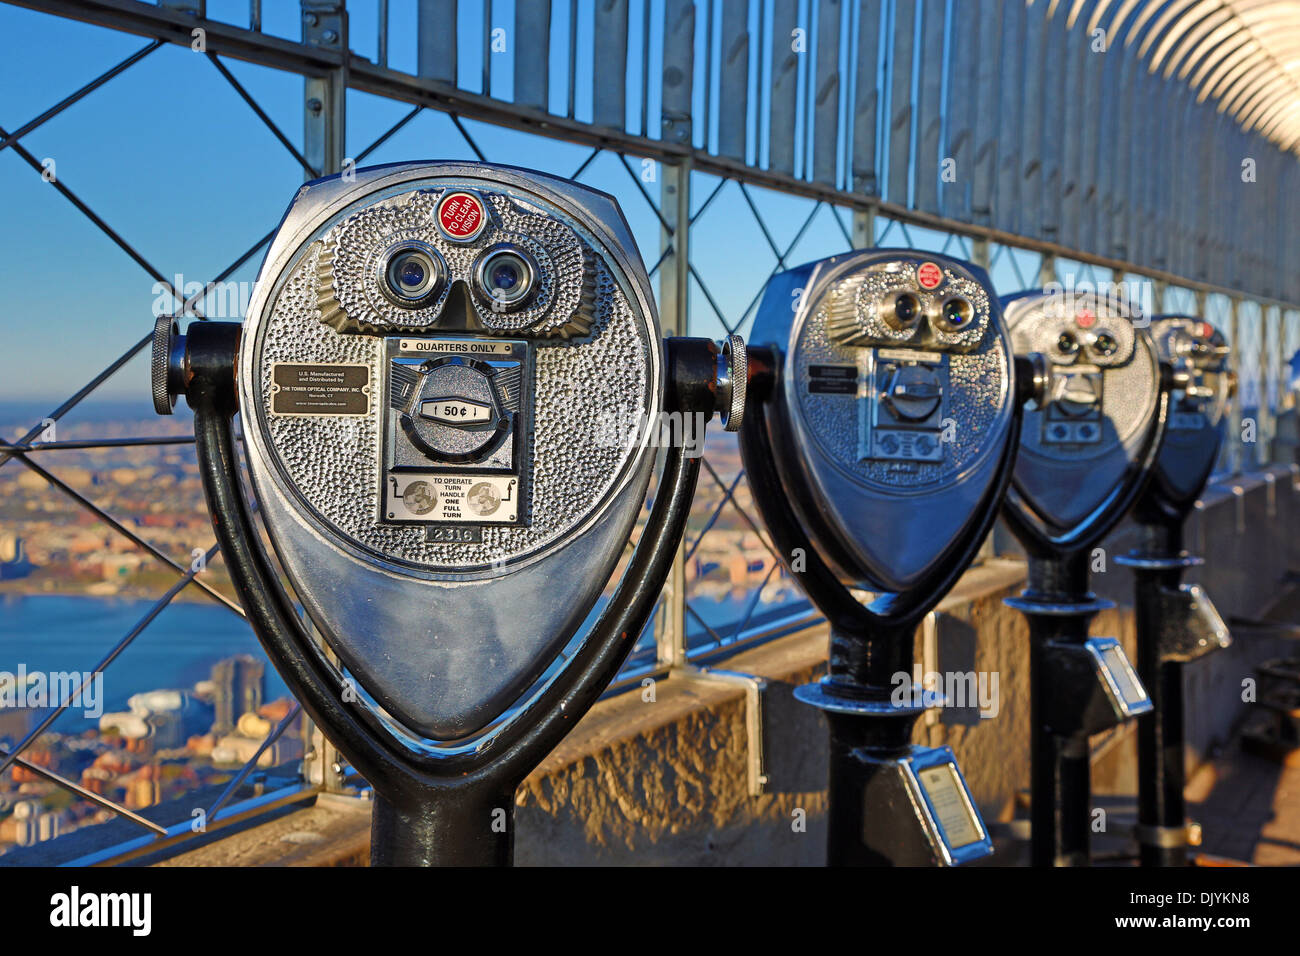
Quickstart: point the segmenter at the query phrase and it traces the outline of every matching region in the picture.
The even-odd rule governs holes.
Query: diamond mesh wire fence
[[[239,319],[281,209],[304,178],[421,156],[528,165],[607,190],[619,200],[659,293],[666,331],[717,338],[749,329],[767,279],[784,268],[865,245],[917,247],[982,262],[1003,294],[1052,280],[1074,286],[1119,282],[1165,311],[1201,312],[1228,334],[1240,380],[1237,418],[1267,417],[1289,401],[1283,361],[1300,343],[1300,315],[1282,304],[1167,282],[1090,246],[1071,259],[1033,227],[1020,236],[981,222],[974,191],[953,199],[918,156],[961,145],[960,77],[947,65],[936,91],[874,56],[888,45],[884,23],[939,43],[945,64],[957,57],[952,5],[883,4],[888,19],[915,8],[915,20],[870,21],[879,4],[785,4],[644,0],[620,3],[222,3],[211,0],[118,10],[55,2],[46,14],[0,6],[15,38],[47,61],[43,82],[7,89],[0,132],[0,176],[15,189],[13,289],[30,273],[55,286],[44,294],[11,297],[9,377],[24,382],[0,423],[0,592],[0,691],[33,704],[0,712],[0,849],[42,843],[70,830],[114,820],[122,855],[153,851],[348,780],[272,671],[244,623],[215,547],[202,500],[188,419],[149,416],[144,355],[153,314],[175,314],[184,321]],[[681,616],[690,658],[709,662],[816,620],[759,523],[733,435],[711,435],[682,555],[687,588],[643,635],[617,688],[662,669],[673,618]],[[55,250],[73,279],[21,254],[20,244]],[[42,315],[64,316],[54,363]],[[412,27],[438,17],[455,26],[437,33]],[[1264,460],[1237,445],[1235,466]],[[900,121],[907,137],[885,135]]]

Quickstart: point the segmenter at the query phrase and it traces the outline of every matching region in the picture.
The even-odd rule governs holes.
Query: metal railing
[[[28,121],[0,131],[0,141],[39,176],[44,168],[22,139],[170,44],[195,49],[309,178],[362,165],[421,116],[444,116],[458,139],[438,146],[489,161],[517,162],[518,154],[492,155],[471,124],[578,144],[582,157],[558,172],[579,180],[611,156],[625,172],[617,198],[653,223],[659,248],[642,250],[657,288],[664,332],[714,335],[747,330],[768,277],[803,260],[870,245],[900,245],[951,253],[988,267],[1000,292],[1056,281],[1069,285],[1121,282],[1148,295],[1147,309],[1199,313],[1226,330],[1241,383],[1227,463],[1235,470],[1265,462],[1286,388],[1283,356],[1300,344],[1297,287],[1268,280],[1269,252],[1254,241],[1237,249],[1222,231],[1250,219],[1209,215],[1146,174],[1158,156],[1108,172],[1097,156],[1137,154],[1139,112],[1165,102],[1183,106],[1184,132],[1278,152],[1199,112],[1170,82],[1138,83],[1136,50],[1121,49],[1121,70],[1140,90],[1117,90],[1082,53],[1058,4],[979,1],[973,33],[957,18],[966,5],[930,0],[772,2],[768,0],[517,0],[507,3],[419,0],[414,22],[393,22],[387,1],[302,0],[279,36],[270,22],[290,5],[249,3],[247,20],[234,25],[207,18],[203,1],[17,0],[17,4],[145,37],[140,48]],[[716,445],[706,459],[694,516],[654,621],[611,694],[682,665],[713,663],[819,620],[806,601],[795,597],[752,504],[734,443]],[[113,663],[183,590],[190,587],[241,615],[240,606],[203,579],[198,565],[177,559],[34,459],[46,452],[185,444],[177,436],[41,441],[48,425],[68,415],[147,347],[146,334],[18,439],[0,444],[0,468],[15,461],[178,576],[95,668],[96,674]],[[78,858],[81,864],[120,861],[182,844],[198,832],[188,825],[163,826],[22,756],[68,707],[70,695],[0,758],[0,772],[18,765],[147,831],[137,840]],[[50,185],[128,258],[175,297],[177,315],[203,322],[207,295],[262,253],[275,231],[264,233],[198,292],[187,296],[60,176]],[[235,75],[230,61],[253,63],[304,77],[301,146]],[[262,755],[300,717],[296,704],[204,813],[214,829],[302,798],[310,783],[231,803]],[[410,108],[357,153],[346,151],[348,94],[375,94]],[[1025,70],[1066,56],[1088,80],[1076,102],[1049,88],[1020,103]],[[699,238],[713,229],[754,231],[769,259],[738,270],[727,251]],[[1022,113],[973,108],[983,94],[1014,94]],[[715,591],[742,593],[725,622],[707,603]],[[1279,256],[1294,247],[1284,218],[1268,216]],[[1276,184],[1291,181],[1295,162],[1268,154]],[[1078,119],[1063,147],[1052,134],[1052,115]],[[1122,123],[1106,131],[1107,96],[1122,97]],[[707,555],[739,551],[744,565],[725,569]],[[1244,408],[1257,420],[1253,441],[1243,439]],[[1188,242],[1165,241],[1143,216],[1174,237],[1186,227]],[[318,773],[323,787],[336,787],[341,773]],[[1157,203],[1177,199],[1166,218]]]

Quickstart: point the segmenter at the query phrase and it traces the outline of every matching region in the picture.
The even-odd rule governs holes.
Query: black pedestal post
[[[1180,867],[1188,864],[1185,794],[1183,663],[1169,658],[1172,649],[1186,648],[1190,622],[1178,611],[1185,607],[1179,592],[1184,569],[1203,563],[1183,550],[1181,523],[1141,525],[1142,547],[1119,561],[1134,569],[1138,672],[1152,699],[1154,712],[1138,724],[1139,789],[1137,834],[1142,866]]]
[[[1085,866],[1089,863],[1091,816],[1090,757],[1088,734],[1082,713],[1070,714],[1069,701],[1080,700],[1080,684],[1096,679],[1072,665],[1088,638],[1089,622],[1094,615],[1113,606],[1112,602],[1098,599],[1088,591],[1089,575],[1086,554],[1077,553],[1056,558],[1030,558],[1028,587],[1022,595],[1005,602],[1027,616],[1030,632],[1032,862],[1036,866]]]
[[[498,794],[482,787],[459,790],[413,794],[411,800],[399,806],[375,794],[371,832],[371,866],[510,866],[513,854],[514,816],[513,794]]]
[[[829,725],[828,866],[886,866],[928,864],[889,822],[898,821],[894,809],[909,818],[915,814],[911,807],[891,807],[894,791],[888,778],[895,773],[895,761],[910,749],[912,726],[925,708],[906,703],[901,707],[892,700],[895,675],[901,672],[910,675],[912,666],[912,633],[887,629],[887,633],[851,634],[832,628],[828,678],[796,691],[801,700],[823,710]]]

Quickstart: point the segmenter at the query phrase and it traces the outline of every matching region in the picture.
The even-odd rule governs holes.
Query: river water
[[[198,681],[208,678],[213,664],[231,655],[247,653],[266,660],[253,634],[243,620],[224,606],[205,603],[175,602],[164,610],[103,673],[104,711],[124,710],[128,696],[153,689],[190,689]],[[0,671],[15,673],[21,663],[28,671],[90,671],[139,621],[151,608],[153,601],[73,596],[11,596],[0,597]],[[272,700],[287,693],[286,687],[269,664],[266,669],[265,699]],[[83,717],[71,714],[56,726],[64,732],[76,732]]]

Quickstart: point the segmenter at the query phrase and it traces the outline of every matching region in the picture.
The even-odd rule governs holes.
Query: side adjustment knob
[[[748,381],[748,365],[746,349],[742,336],[731,334],[724,342],[719,353],[717,383],[717,407],[724,429],[731,432],[739,431],[743,423]]]
[[[179,334],[179,326],[174,316],[164,315],[157,318],[153,332],[151,356],[151,376],[153,405],[158,415],[172,415],[177,398],[183,388],[184,337]]]
[[[1031,403],[1034,408],[1041,408],[1046,404],[1052,377],[1049,366],[1047,356],[1036,351],[1025,356],[1016,356],[1015,367],[1018,394],[1022,402]]]

